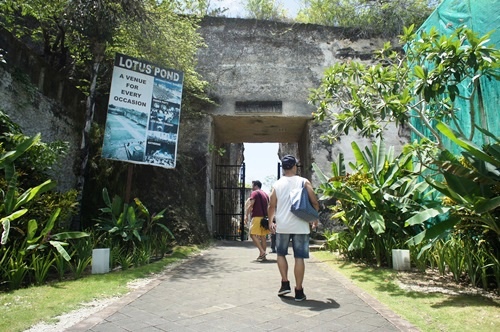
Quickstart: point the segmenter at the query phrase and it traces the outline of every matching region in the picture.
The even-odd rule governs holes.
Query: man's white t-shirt
[[[276,213],[275,217],[276,219],[276,232],[284,234],[309,234],[310,232],[309,223],[296,216],[290,211],[291,205],[291,201],[290,194],[293,189],[301,188],[305,178],[296,175],[294,176],[284,176],[274,183],[273,187],[275,191],[277,200]]]

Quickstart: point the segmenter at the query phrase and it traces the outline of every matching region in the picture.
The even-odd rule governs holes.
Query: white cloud
[[[268,176],[272,176],[277,177],[278,168],[277,168],[279,161],[278,155],[279,143],[244,143],[245,173],[246,177],[245,181],[247,185],[253,180],[260,180],[263,184],[263,190],[269,193],[270,191],[270,184],[265,182]]]

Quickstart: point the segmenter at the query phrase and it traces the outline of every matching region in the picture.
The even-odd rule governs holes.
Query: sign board
[[[116,54],[108,105],[106,124],[102,153],[102,158],[117,160],[139,164],[144,164],[169,168],[175,168],[176,160],[183,82],[183,73],[172,69],[161,68],[150,63],[121,54]]]

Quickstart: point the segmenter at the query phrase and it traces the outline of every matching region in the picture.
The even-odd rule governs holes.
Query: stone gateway
[[[314,186],[318,184],[310,166],[314,162],[325,170],[329,170],[331,161],[342,151],[350,162],[350,142],[354,140],[361,146],[370,143],[355,133],[331,145],[320,138],[327,125],[313,122],[314,107],[308,102],[310,90],[319,87],[325,70],[336,62],[353,60],[371,63],[373,51],[381,48],[385,40],[360,38],[355,30],[312,25],[243,19],[208,17],[202,20],[199,31],[208,46],[199,50],[197,68],[203,79],[209,82],[209,96],[217,104],[201,107],[196,114],[183,113],[180,124],[178,153],[179,163],[175,170],[159,169],[143,165],[135,167],[132,185],[132,196],[139,197],[149,207],[158,211],[170,205],[177,208],[169,217],[179,224],[172,228],[189,241],[203,238],[202,232],[213,234],[219,201],[216,183],[216,165],[241,165],[243,143],[281,142],[281,152],[297,155],[304,167],[301,174],[310,179]],[[0,30],[0,47],[7,51],[9,65],[27,73],[32,83],[40,91],[35,95],[26,93],[33,89],[18,83],[6,68],[0,68],[1,108],[20,124],[26,134],[42,133],[42,138],[48,141],[57,139],[70,142],[72,161],[64,162],[65,170],[54,174],[63,191],[76,185],[76,173],[79,163],[78,151],[83,125],[84,95],[69,91],[68,82],[58,75],[50,73],[50,68],[4,30]],[[139,96],[132,86],[145,83],[131,78],[129,89],[120,97],[135,102]],[[408,138],[399,136],[399,131],[395,127],[389,144],[399,148]],[[124,59],[123,66],[135,66],[143,70],[155,70],[142,63],[129,63]],[[102,105],[96,111],[96,119],[104,119],[107,111]],[[231,203],[229,208],[238,213],[238,206]],[[31,96],[21,101],[18,96],[23,94]],[[173,75],[166,71],[157,75]],[[239,199],[231,196],[230,202]]]

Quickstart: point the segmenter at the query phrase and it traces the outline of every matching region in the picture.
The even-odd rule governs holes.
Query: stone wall
[[[309,88],[318,86],[326,68],[336,62],[349,59],[371,60],[372,52],[383,45],[383,40],[358,38],[355,30],[328,27],[309,24],[293,24],[278,22],[242,19],[216,18],[210,17],[203,20],[200,31],[208,47],[200,49],[198,69],[211,84],[211,94],[220,104],[215,114],[223,114],[234,113],[235,101],[274,100],[283,101],[287,116],[304,115],[304,109],[311,110],[311,106],[307,103]]]
[[[70,147],[67,155],[56,165],[50,173],[52,178],[57,181],[59,191],[65,191],[76,187],[76,174],[80,162],[79,153],[79,146],[81,139],[82,122],[84,115],[84,95],[80,92],[61,75],[50,68],[37,56],[5,30],[0,27],[0,49],[7,51],[5,57],[7,64],[0,64],[0,108],[15,122],[19,124],[24,134],[32,136],[40,132],[42,141],[49,142],[58,140],[69,142]]]
[[[336,62],[350,59],[370,63],[372,52],[383,45],[384,40],[358,38],[356,31],[322,26],[227,18],[205,18],[199,30],[208,45],[198,52],[199,72],[210,84],[209,94],[218,105],[199,110],[201,115],[182,113],[180,126],[177,169],[169,170],[147,166],[134,167],[132,197],[139,197],[153,212],[170,206],[168,216],[174,222],[173,229],[188,241],[199,241],[204,231],[209,233],[214,224],[213,185],[216,162],[235,163],[241,162],[242,142],[279,142],[283,153],[296,153],[304,166],[302,174],[318,184],[311,167],[313,161],[326,171],[331,169],[330,163],[342,152],[348,161],[353,160],[350,145],[353,140],[362,146],[371,143],[355,134],[342,138],[332,145],[319,138],[326,130],[326,124],[313,122],[311,114],[315,109],[308,103],[310,89],[319,87],[325,69]],[[8,49],[8,68],[0,68],[0,106],[29,134],[41,132],[45,141],[58,139],[70,142],[71,150],[62,169],[57,171],[56,176],[62,190],[75,187],[79,160],[78,152],[84,120],[84,97],[62,77],[51,69],[5,31],[0,30],[0,48]],[[407,140],[394,126],[389,143],[398,147]],[[210,150],[210,146],[225,147],[228,152],[223,158]],[[106,106],[103,102],[96,110],[96,119],[105,118]],[[101,184],[97,183],[88,195],[99,195]]]
[[[304,166],[303,175],[313,180],[313,184],[319,184],[311,168],[313,161],[326,171],[331,169],[330,163],[342,152],[345,156],[346,163],[354,160],[350,143],[355,141],[362,147],[372,142],[355,133],[342,137],[332,144],[321,139],[321,135],[327,131],[327,123],[317,123],[312,120],[311,114],[315,109],[308,101],[310,90],[319,87],[325,70],[335,63],[349,60],[360,61],[368,64],[373,62],[372,53],[381,48],[386,40],[375,38],[360,38],[357,30],[330,27],[308,24],[293,24],[278,22],[241,19],[208,17],[203,20],[200,31],[208,47],[199,50],[199,71],[210,84],[210,95],[218,102],[218,106],[207,111],[215,120],[216,140],[235,142],[275,142],[286,144],[280,149],[286,152],[297,152]],[[242,102],[256,105],[266,101],[273,101],[281,105],[279,111],[262,109],[256,111],[246,112],[238,107]],[[407,136],[401,134],[399,129],[390,125],[386,143],[395,146],[397,152],[407,140]]]

